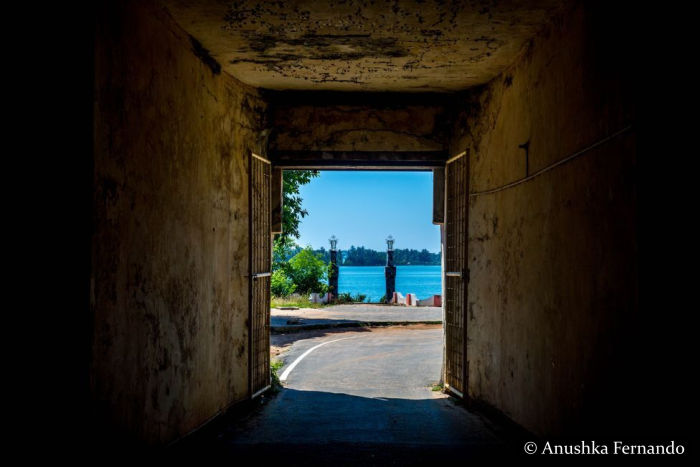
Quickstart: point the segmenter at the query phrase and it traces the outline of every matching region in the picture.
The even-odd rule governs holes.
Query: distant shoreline
[[[341,267],[382,267],[386,266],[384,264],[378,265],[344,265],[342,264],[338,266]],[[400,266],[436,266],[441,266],[441,264],[396,264],[395,266],[399,267]]]
[[[363,247],[358,247],[352,246],[348,249],[337,249],[337,264],[340,266],[385,266],[387,259],[387,252],[374,250]],[[424,249],[420,250],[410,249],[393,249],[393,256],[394,266],[437,266],[441,265],[441,252],[434,253]],[[330,263],[330,251],[322,247],[312,251],[322,260],[326,263]],[[303,249],[298,245],[289,251],[287,260]]]

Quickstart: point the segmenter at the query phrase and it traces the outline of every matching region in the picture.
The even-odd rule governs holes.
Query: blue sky
[[[362,246],[382,251],[386,248],[385,238],[390,234],[395,238],[395,248],[427,249],[432,252],[440,252],[440,241],[439,226],[432,224],[432,172],[342,171],[322,171],[319,176],[300,189],[304,207],[310,214],[302,219],[299,230],[301,236],[296,242],[302,246],[310,245],[315,248],[329,248],[328,238],[333,234],[339,238],[338,249],[348,249],[351,245]]]

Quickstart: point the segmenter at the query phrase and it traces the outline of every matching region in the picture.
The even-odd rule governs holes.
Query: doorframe
[[[448,154],[446,151],[281,151],[270,151],[270,158],[273,168],[287,169],[312,170],[393,170],[422,171],[445,166]]]
[[[280,170],[371,171],[432,171],[436,168],[445,168],[444,199],[443,205],[445,230],[447,222],[447,165],[461,157],[469,158],[469,150],[468,149],[450,158],[447,151],[406,152],[398,151],[269,151],[269,159],[262,159],[271,164],[271,170]],[[462,378],[464,389],[464,394],[445,383],[446,388],[461,399],[468,400],[468,380],[469,376],[467,356],[467,333],[469,268],[468,264],[469,206],[469,161],[467,160],[465,171],[464,189],[465,205],[464,227],[465,241],[463,264],[464,268],[463,276],[464,283],[462,301],[463,342],[462,353]],[[446,231],[444,237],[441,233],[441,243],[444,253],[444,263],[442,269],[443,288],[446,284],[447,254],[445,249]],[[252,340],[252,275],[249,289],[250,311],[250,337]],[[443,330],[445,326],[445,316],[446,298],[443,292],[442,302],[443,314]],[[249,370],[250,384],[252,388],[252,366]],[[252,221],[249,225],[250,231],[250,240],[252,243]],[[250,262],[252,270],[252,245],[251,243]],[[446,372],[447,363],[445,354],[443,360]],[[443,332],[443,343],[447,345],[446,337]]]

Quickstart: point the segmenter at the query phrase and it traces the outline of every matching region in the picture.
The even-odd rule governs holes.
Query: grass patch
[[[366,295],[359,293],[355,295],[351,295],[350,293],[340,293],[336,299],[336,303],[340,304],[351,303],[364,303],[366,300]]]
[[[283,387],[279,379],[278,372],[282,367],[284,363],[280,360],[276,359],[272,359],[270,364],[271,376],[271,385],[270,392],[275,394],[279,392]]]
[[[432,391],[436,392],[440,391],[444,391],[444,384],[442,383],[437,383],[432,385]]]
[[[287,307],[310,308],[322,308],[328,306],[321,303],[313,303],[310,301],[308,296],[304,296],[296,294],[293,294],[287,297],[277,297],[273,296],[271,299],[271,307],[274,308]]]
[[[338,304],[368,303],[365,294],[359,294],[352,295],[349,293],[341,293],[335,300],[334,302],[329,304],[317,303],[312,303],[309,299],[308,295],[292,294],[286,297],[271,296],[271,307],[274,308],[288,307],[309,308],[322,308]]]

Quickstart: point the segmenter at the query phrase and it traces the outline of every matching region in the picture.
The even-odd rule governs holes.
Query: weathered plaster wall
[[[541,435],[580,432],[593,427],[597,436],[634,424],[642,417],[630,405],[648,386],[635,371],[640,368],[635,350],[638,319],[636,201],[637,190],[635,132],[633,128],[581,156],[522,184],[493,193],[470,197],[469,243],[468,330],[469,395],[500,410],[527,429]],[[600,8],[590,1],[585,9],[579,5],[559,17],[532,41],[516,62],[490,84],[467,95],[457,120],[450,151],[452,155],[468,149],[470,159],[470,192],[481,192],[516,181],[599,141],[633,123],[633,112],[624,16],[613,8]],[[521,145],[529,142],[528,161]]]
[[[274,129],[270,139],[270,150],[313,151],[439,151],[445,149],[449,136],[448,117],[445,111],[444,98],[436,96],[395,95],[391,97],[384,95],[360,95],[353,98],[328,96],[321,93],[321,97],[304,94],[309,99],[297,98],[285,100],[284,94],[274,98],[271,107],[271,122]]]
[[[178,28],[163,9],[148,2],[109,2],[101,2],[96,31],[95,139],[91,297],[93,332],[90,382],[94,413],[100,423],[133,438],[156,444],[169,442],[195,428],[229,405],[247,397],[248,241],[248,155],[251,150],[265,152],[258,137],[266,107],[255,91],[225,75],[201,47]]]

